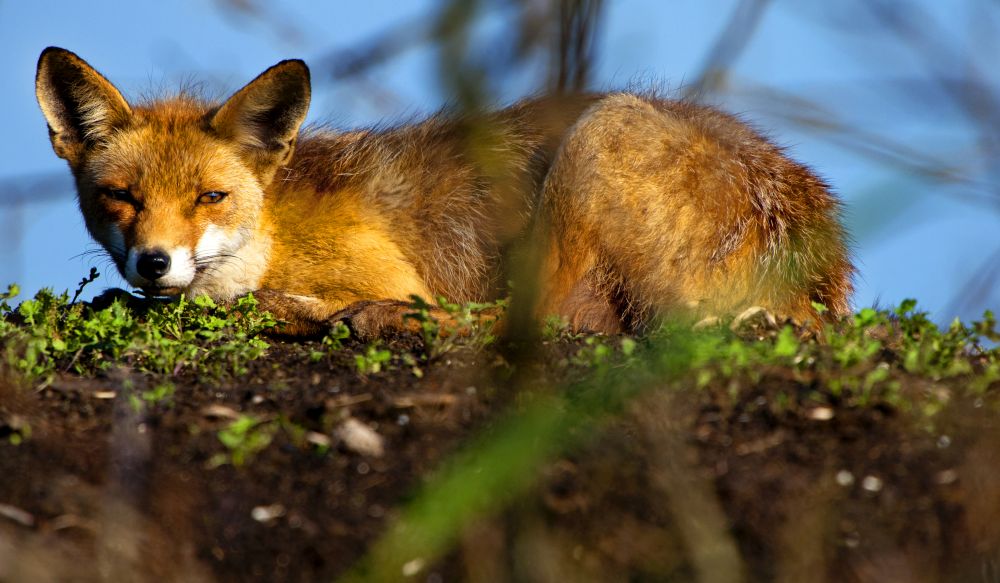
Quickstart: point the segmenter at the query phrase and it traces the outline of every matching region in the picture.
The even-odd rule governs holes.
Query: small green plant
[[[345,323],[338,321],[328,331],[321,341],[322,350],[312,350],[309,355],[311,361],[316,362],[320,361],[323,357],[331,352],[339,351],[344,348],[343,341],[350,338],[350,331]]]
[[[612,348],[606,343],[604,338],[597,336],[589,336],[584,341],[584,346],[580,348],[570,360],[574,365],[585,367],[598,367],[606,363],[611,356],[613,352]]]
[[[445,322],[441,322],[434,314],[435,307],[419,296],[413,295],[411,299],[414,310],[403,317],[417,322],[429,356],[433,358],[443,355],[460,345],[484,347],[494,342],[493,328],[496,320],[507,307],[507,300],[484,303],[471,302],[463,304],[449,302],[446,298],[439,296],[437,308],[444,312],[447,317]]]
[[[388,366],[393,356],[389,350],[380,347],[377,342],[370,345],[366,348],[364,353],[355,355],[355,362],[359,374],[366,375],[378,373]]]
[[[241,415],[217,433],[217,438],[226,448],[229,452],[215,455],[210,461],[210,465],[214,467],[228,463],[238,467],[242,466],[270,445],[278,428],[278,424],[273,421],[262,421],[250,415]]]
[[[638,362],[637,354],[638,344],[633,338],[623,337],[618,340],[616,346],[613,338],[601,336],[587,336],[582,341],[582,345],[564,364],[568,363],[586,369],[591,369],[598,374],[605,374],[609,368],[616,368],[632,366]]]
[[[568,320],[562,316],[553,314],[546,317],[543,322],[542,331],[542,339],[550,341],[565,339],[571,339],[581,336],[573,333]]]
[[[422,378],[424,374],[422,367],[419,364],[417,357],[410,353],[404,353],[401,358],[404,365],[411,368],[410,369],[413,375],[418,378]]]
[[[32,431],[30,423],[24,418],[20,416],[14,415],[6,420],[6,427],[3,428],[6,435],[6,439],[9,444],[16,446],[20,445],[31,437]]]
[[[176,389],[175,385],[169,381],[164,380],[157,383],[152,389],[145,391],[141,394],[141,399],[150,406],[172,406],[174,396]]]

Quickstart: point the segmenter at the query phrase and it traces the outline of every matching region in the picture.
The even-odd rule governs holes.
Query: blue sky
[[[0,141],[0,184],[39,175],[63,176],[64,197],[17,208],[0,204],[0,226],[13,242],[0,249],[0,284],[17,281],[29,295],[41,287],[72,288],[96,261],[76,255],[91,247],[74,202],[68,168],[51,151],[43,119],[33,98],[33,77],[38,54],[47,45],[62,46],[78,53],[110,78],[129,97],[199,79],[213,95],[236,89],[267,67],[284,58],[299,57],[314,65],[314,98],[310,119],[347,127],[434,111],[449,97],[440,92],[433,49],[413,49],[370,72],[365,81],[332,81],[315,68],[323,57],[428,13],[435,3],[423,0],[350,2],[260,2],[265,12],[258,17],[238,15],[203,1],[121,3],[99,0],[85,2],[0,2],[0,63],[6,72],[5,91],[0,94],[5,139]],[[996,185],[991,161],[975,158],[973,128],[954,111],[920,95],[899,90],[886,83],[926,76],[926,64],[911,58],[885,32],[862,21],[844,21],[835,9],[816,8],[821,2],[774,2],[749,46],[735,64],[730,91],[714,96],[712,101],[753,121],[825,177],[845,200],[860,273],[854,305],[891,304],[913,296],[942,323],[957,315],[948,309],[955,291],[1000,244],[1000,205],[963,202],[964,188],[942,185],[836,145],[828,135],[784,122],[782,107],[758,94],[762,86],[817,100],[829,116],[901,142],[933,160],[958,161],[973,178]],[[692,81],[718,33],[725,25],[735,0],[698,1],[620,0],[609,4],[593,86],[600,90],[636,82],[674,87]],[[972,54],[996,47],[975,45],[975,13],[961,8],[976,1],[964,3],[913,2],[934,17],[941,35],[962,39]],[[530,70],[502,87],[501,100],[511,101],[538,88]],[[984,308],[1000,308],[1000,292],[994,288],[985,298],[956,310],[963,317],[979,316]],[[485,22],[478,43],[504,42],[498,20]],[[104,269],[102,285],[122,285],[118,276]],[[992,59],[980,54],[987,72]]]

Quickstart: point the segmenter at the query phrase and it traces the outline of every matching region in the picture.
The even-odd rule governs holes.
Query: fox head
[[[176,295],[195,286],[247,244],[258,226],[265,192],[279,169],[289,161],[310,101],[310,72],[301,60],[288,60],[276,64],[218,106],[185,96],[142,104],[130,104],[108,80],[72,52],[52,46],[41,53],[37,69],[36,95],[48,125],[51,142],[56,154],[68,161],[75,178],[79,202],[88,231],[106,250],[127,282],[153,295]]]

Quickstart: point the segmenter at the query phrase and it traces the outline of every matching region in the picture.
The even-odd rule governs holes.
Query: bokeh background
[[[37,55],[49,44],[72,49],[109,77],[131,99],[197,82],[206,94],[224,97],[282,58],[303,57],[313,70],[314,96],[310,120],[346,127],[410,120],[467,97],[472,83],[481,99],[501,105],[559,84],[552,71],[575,72],[564,84],[598,90],[656,87],[669,94],[716,104],[756,124],[827,179],[843,198],[859,271],[854,305],[891,304],[912,296],[941,323],[1000,306],[1000,133],[1000,4],[989,0],[843,0],[837,3],[818,0],[582,0],[584,24],[574,23],[576,52],[558,64],[560,29],[565,47],[566,23],[551,17],[566,0],[299,2],[254,0],[150,2],[0,2],[0,61],[6,81],[0,96],[3,136],[0,145],[0,285],[17,281],[26,295],[45,287],[72,290],[91,265],[102,267],[102,287],[125,283],[103,261],[80,253],[92,248],[76,206],[69,171],[50,149],[44,121],[34,101],[33,80]]]

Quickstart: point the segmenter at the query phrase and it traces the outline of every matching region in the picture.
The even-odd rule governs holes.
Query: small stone
[[[233,420],[239,418],[239,413],[235,410],[227,406],[217,404],[213,404],[205,407],[201,410],[201,414],[206,418],[221,419],[229,419]]]
[[[405,563],[402,567],[402,574],[406,577],[411,577],[419,573],[425,567],[425,561],[421,558],[415,558]]]
[[[98,399],[107,400],[114,399],[116,396],[116,391],[95,391],[93,394],[94,397]]]
[[[813,408],[808,411],[808,417],[813,420],[822,421],[827,421],[833,419],[835,415],[834,410],[829,407],[824,407],[822,406]]]
[[[958,473],[953,469],[949,469],[940,472],[935,475],[935,482],[940,485],[948,485],[954,483],[958,480]]]
[[[854,475],[850,472],[846,470],[842,470],[836,473],[835,479],[838,485],[845,487],[851,486],[854,483],[855,479]]]
[[[950,446],[951,442],[951,438],[947,435],[941,435],[937,441],[937,448],[944,449]]]
[[[717,316],[708,316],[699,321],[693,325],[692,330],[700,330],[709,328],[714,327],[718,325],[720,320]]]
[[[879,478],[872,475],[868,475],[863,479],[861,484],[863,489],[872,493],[878,492],[882,489],[883,485],[883,481]]]
[[[308,431],[305,435],[306,441],[314,445],[321,447],[329,447],[332,442],[331,438],[325,434],[314,431]]]
[[[35,519],[32,514],[20,508],[10,505],[0,503],[0,516],[8,519],[27,527],[32,527],[35,523]]]
[[[254,507],[251,512],[251,517],[256,521],[262,523],[269,523],[285,515],[286,511],[285,507],[280,504],[271,504],[273,505],[259,506]]]
[[[360,454],[375,457],[381,457],[384,453],[384,441],[382,436],[368,426],[352,417],[345,420],[336,430],[336,434],[348,449]]]

